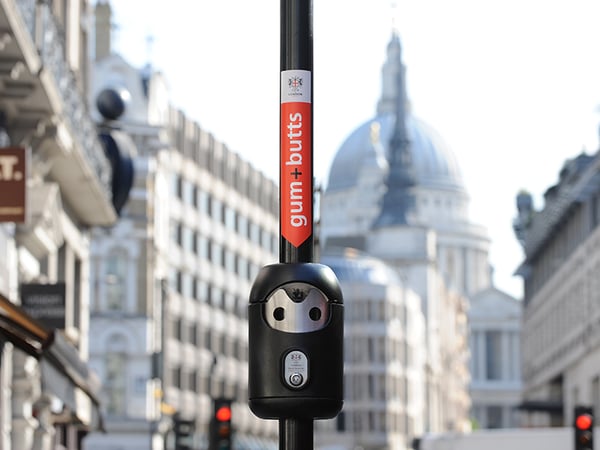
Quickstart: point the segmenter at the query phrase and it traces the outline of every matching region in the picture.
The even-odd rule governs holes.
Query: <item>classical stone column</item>
[[[39,370],[39,365],[35,359],[19,350],[15,349],[13,353],[12,409],[13,414],[11,435],[12,449],[28,450],[33,448],[34,432],[38,425],[38,421],[32,414],[34,399],[39,398],[41,389]]]
[[[51,398],[45,395],[35,402],[34,406],[38,422],[38,427],[35,429],[32,450],[53,450],[53,445],[55,430],[52,423],[51,416]]]
[[[10,432],[12,427],[11,423],[12,417],[12,362],[13,348],[12,344],[2,342],[2,349],[0,352],[0,436],[0,449],[7,450],[11,450]]]

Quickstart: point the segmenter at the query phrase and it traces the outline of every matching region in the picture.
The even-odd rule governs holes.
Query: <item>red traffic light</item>
[[[592,417],[588,414],[582,414],[578,416],[577,416],[575,421],[575,425],[578,429],[582,430],[586,430],[589,429],[592,425],[593,421]]]
[[[231,408],[227,406],[223,406],[219,408],[218,408],[216,412],[215,413],[215,418],[220,422],[226,422],[231,420]]]

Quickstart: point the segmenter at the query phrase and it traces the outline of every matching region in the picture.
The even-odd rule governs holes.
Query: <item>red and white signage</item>
[[[25,148],[15,147],[0,148],[0,222],[14,222],[21,223],[25,222],[26,192],[26,153]]]
[[[283,237],[295,247],[298,247],[312,235],[313,222],[312,215],[312,144],[311,139],[312,133],[311,100],[311,72],[304,70],[289,70],[281,72],[280,145],[280,207],[281,233]]]

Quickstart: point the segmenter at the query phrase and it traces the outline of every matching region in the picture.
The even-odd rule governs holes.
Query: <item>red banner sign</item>
[[[26,152],[24,148],[16,147],[8,147],[4,148],[0,148],[0,222],[16,222],[21,223],[25,222],[26,194]]]
[[[313,222],[312,217],[312,147],[311,136],[312,124],[310,94],[310,72],[301,70],[283,71],[281,83],[282,88],[280,116],[281,120],[280,153],[280,207],[281,233],[283,237],[295,247],[298,247],[312,235]]]

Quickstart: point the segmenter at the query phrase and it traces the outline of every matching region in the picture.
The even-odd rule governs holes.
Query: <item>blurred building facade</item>
[[[384,361],[383,372],[393,372],[395,364],[402,372],[405,383],[409,383],[408,372],[419,370],[414,379],[424,379],[422,389],[404,391],[397,403],[400,422],[391,415],[385,418],[385,427],[370,429],[359,420],[346,420],[344,426],[329,436],[330,443],[340,436],[351,436],[348,447],[409,449],[412,439],[425,432],[462,431],[470,428],[468,321],[469,298],[490,286],[488,252],[490,243],[486,229],[473,223],[468,216],[468,197],[456,158],[434,130],[412,114],[407,98],[400,40],[397,34],[393,33],[382,70],[382,92],[375,117],[361,125],[350,134],[335,156],[322,200],[321,237],[323,257],[350,248],[363,252],[387,264],[400,280],[400,292],[413,292],[418,298],[424,325],[424,339],[414,349],[421,361],[412,367],[408,361]],[[365,418],[379,413],[377,405],[362,403],[351,395],[360,386],[367,387],[369,382],[365,372],[363,379],[357,376],[345,378],[348,396],[344,408],[348,415],[356,414],[358,404]],[[381,324],[380,329],[385,348],[393,348],[393,334]],[[346,342],[352,342],[356,337],[350,334],[361,328],[350,326]],[[394,320],[394,308],[385,306],[387,320]],[[347,371],[354,371],[355,363],[347,358]],[[347,278],[342,283],[343,292],[353,291],[345,285]],[[379,387],[387,392],[392,385],[386,384]],[[350,312],[353,308],[351,302],[344,302]]]
[[[588,405],[600,410],[600,297],[598,271],[600,267],[600,154],[589,155],[583,153],[565,162],[561,170],[558,182],[545,191],[543,208],[535,210],[531,194],[521,192],[517,198],[518,214],[514,223],[515,232],[524,249],[525,258],[518,270],[524,281],[523,342],[523,377],[524,389],[522,409],[527,412],[527,424],[533,426],[569,426],[573,419],[574,405]]]
[[[344,289],[345,315],[345,376],[344,409],[335,420],[318,426],[317,443],[326,449],[328,445],[354,449],[358,444],[365,448],[405,448],[407,430],[422,429],[425,394],[425,380],[423,376],[425,365],[425,323],[418,295],[403,284],[397,273],[382,261],[352,249],[335,252],[331,251],[323,255],[322,262],[333,269]]]
[[[102,380],[106,434],[96,433],[86,440],[86,450],[113,450],[125,447],[132,450],[173,448],[173,424],[178,419],[193,421],[195,427],[194,448],[206,448],[213,398],[223,397],[233,399],[234,448],[258,449],[275,447],[277,424],[272,421],[260,421],[252,415],[247,405],[248,335],[247,310],[250,287],[260,267],[277,261],[278,241],[278,191],[276,185],[170,103],[164,79],[150,68],[135,69],[119,56],[110,53],[109,6],[101,1],[97,8],[97,59],[93,74],[89,102],[98,105],[104,116],[95,112],[101,128],[120,140],[131,142],[134,178],[132,191],[116,226],[95,229],[92,246],[92,271],[90,363]]]
[[[522,302],[491,285],[488,289],[479,292],[470,299],[470,305],[468,315],[469,329],[470,366],[471,380],[470,389],[472,416],[475,427],[484,429],[499,428],[515,428],[521,425],[520,414],[518,408],[521,402],[522,385],[521,370],[521,336]]]
[[[103,428],[99,408],[99,381],[88,368],[90,226],[111,226],[117,219],[111,180],[116,173],[88,113],[86,96],[88,65],[87,0],[42,2],[31,0],[7,0],[0,3],[0,385],[0,449],[12,450],[80,449],[87,432]]]

